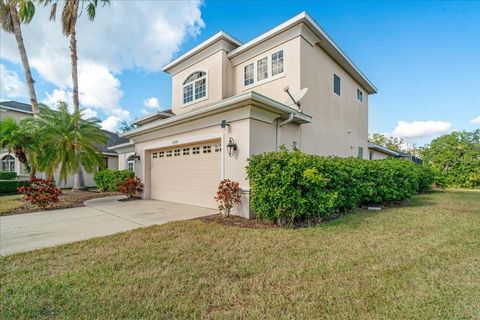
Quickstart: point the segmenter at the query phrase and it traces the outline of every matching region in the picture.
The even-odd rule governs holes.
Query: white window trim
[[[196,70],[188,75],[182,82],[182,85],[180,95],[181,95],[180,100],[182,104],[181,103],[181,108],[184,108],[202,101],[208,100],[208,91],[209,93],[208,87],[209,89],[208,72],[205,70]],[[201,98],[197,99],[195,99],[195,82],[196,82],[204,78],[205,78],[206,82],[205,83],[206,88],[205,91],[205,96]],[[187,103],[184,103],[184,88],[192,83],[193,87],[193,100]],[[197,72],[204,72],[205,76],[195,80],[194,81],[187,84],[184,84],[185,80],[189,78],[192,74],[193,74]]]
[[[0,171],[3,171],[3,163],[4,161],[8,161],[8,171],[4,171],[7,172],[17,172],[17,160],[15,156],[7,153],[8,154],[5,154],[1,155],[0,160]],[[13,160],[4,160],[5,156],[6,157],[9,156],[13,158]],[[13,161],[13,171],[9,170],[11,169],[10,166]]]
[[[268,71],[268,77],[259,81],[257,80],[258,76],[257,71],[257,62],[265,58],[265,56],[259,56],[254,58],[254,61],[250,61],[242,65],[243,69],[243,77],[244,91],[252,88],[256,86],[264,84],[268,82],[276,80],[280,78],[285,77],[286,73],[286,63],[285,65],[286,58],[285,49],[281,48],[273,51],[267,54],[268,62],[267,61]],[[283,50],[283,72],[272,76],[272,55]],[[253,63],[254,69],[254,79],[253,84],[245,85],[245,73],[244,71],[246,66],[247,66]]]

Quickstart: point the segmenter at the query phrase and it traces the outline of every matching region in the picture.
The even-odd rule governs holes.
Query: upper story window
[[[254,83],[254,64],[252,63],[244,67],[244,85],[247,86]]]
[[[183,103],[186,104],[202,98],[206,97],[207,91],[207,73],[202,71],[197,71],[190,75],[183,83]]]
[[[257,82],[265,82],[273,77],[282,75],[284,72],[284,54],[283,50],[281,50],[272,54],[261,58],[252,63],[249,64],[244,67],[244,86],[248,86],[253,84]]]
[[[358,101],[363,102],[363,92],[359,89],[357,89],[357,100],[360,100]]]
[[[268,78],[268,56],[257,61],[257,81],[260,81],[264,79]]]
[[[334,81],[334,93],[335,93],[340,96],[341,92],[341,82],[340,77],[335,74],[334,75],[333,79]]]
[[[284,62],[283,55],[283,50],[280,51],[273,54],[272,55],[272,63],[271,61],[272,69],[272,76],[283,73],[283,66]]]

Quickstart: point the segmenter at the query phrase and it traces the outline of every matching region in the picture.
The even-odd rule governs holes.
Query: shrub
[[[17,192],[24,194],[24,199],[32,204],[37,206],[43,208],[47,207],[59,201],[59,197],[61,194],[61,190],[56,187],[54,181],[50,179],[46,180],[33,177],[30,177],[29,184],[28,186],[24,186],[18,187]]]
[[[127,178],[124,182],[119,185],[119,191],[124,194],[130,199],[138,198],[140,197],[142,192],[143,192],[143,184],[139,178],[138,177],[135,177],[131,178]]]
[[[99,171],[94,174],[94,181],[99,189],[103,191],[108,191],[113,192],[118,191],[119,185],[123,183],[127,179],[134,177],[134,172],[127,170],[114,170],[108,169]]]
[[[279,223],[286,221],[291,222],[313,218],[325,219],[339,212],[343,212],[363,205],[388,203],[400,201],[407,199],[418,192],[428,190],[434,181],[434,172],[428,167],[423,167],[404,159],[366,160],[353,158],[323,157],[306,154],[299,151],[289,152],[284,150],[280,152],[273,152],[252,156],[249,160],[247,172],[250,181],[251,199],[251,206],[258,218],[273,220]]]
[[[240,187],[238,182],[232,181],[228,179],[225,179],[220,182],[215,198],[218,205],[219,210],[223,213],[224,216],[228,217],[232,208],[233,208],[235,204],[240,203],[241,194],[240,193]]]
[[[15,180],[17,176],[17,174],[16,172],[12,172],[0,171],[0,180]]]
[[[27,186],[29,183],[29,181],[9,180],[0,180],[0,194],[6,194],[17,193],[17,188],[23,186]]]

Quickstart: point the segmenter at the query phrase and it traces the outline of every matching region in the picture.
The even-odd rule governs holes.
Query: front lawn
[[[318,319],[477,319],[480,314],[480,191],[447,191],[416,196],[408,207],[353,214],[316,227],[299,229],[254,229],[223,226],[198,220],[165,224],[107,237],[7,257],[1,259],[0,318],[128,318],[175,319],[196,318],[235,319],[239,318],[258,319]]]
[[[0,215],[6,214],[9,212],[13,211],[13,210],[21,207],[23,202],[22,201],[22,195],[15,194],[15,195],[5,195],[0,196]]]

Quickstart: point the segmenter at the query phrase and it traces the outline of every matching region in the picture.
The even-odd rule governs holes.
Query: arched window
[[[187,104],[193,101],[206,97],[207,91],[207,73],[202,71],[198,71],[191,74],[183,83],[183,104]]]
[[[15,158],[11,155],[5,155],[1,160],[1,167],[2,171],[11,172],[15,172]]]

